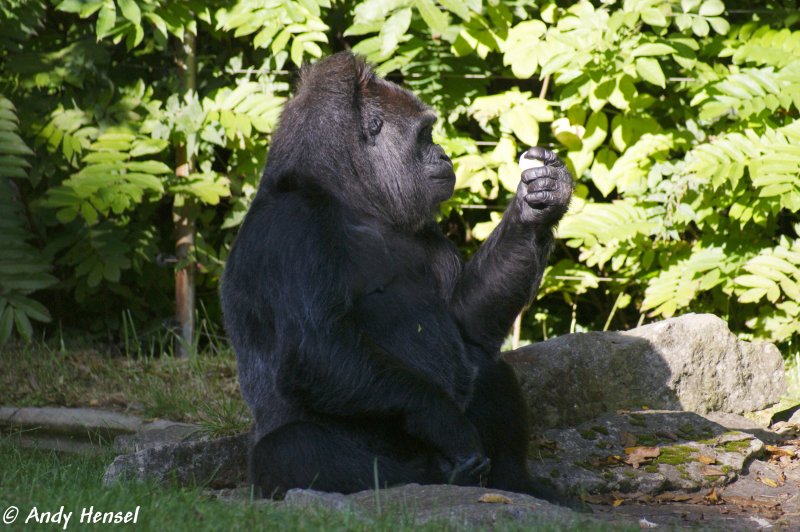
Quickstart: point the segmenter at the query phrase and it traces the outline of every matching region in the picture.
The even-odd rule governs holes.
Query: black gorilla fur
[[[524,400],[512,369],[499,358],[499,349],[517,314],[536,292],[553,239],[552,228],[566,210],[572,190],[572,177],[554,153],[534,147],[526,155],[546,164],[523,172],[517,193],[494,232],[470,261],[464,265],[454,245],[443,236],[434,219],[438,204],[452,194],[455,180],[451,161],[430,137],[435,114],[408,91],[375,76],[364,62],[348,53],[339,53],[303,70],[296,95],[286,106],[273,139],[260,187],[242,226],[227,263],[222,288],[225,324],[238,357],[241,390],[255,418],[254,443],[250,459],[251,480],[264,496],[278,497],[294,487],[349,493],[375,486],[376,479],[381,486],[410,482],[471,484],[536,494],[543,492],[525,470],[528,432]]]

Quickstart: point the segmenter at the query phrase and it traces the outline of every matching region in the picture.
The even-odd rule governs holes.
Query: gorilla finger
[[[525,170],[522,172],[521,177],[522,181],[527,184],[531,182],[532,180],[548,176],[551,174],[552,170],[550,167],[544,166],[536,167]]]
[[[554,152],[538,146],[528,149],[524,156],[529,159],[537,159],[543,161],[548,166],[559,167],[563,167],[564,164]]]
[[[540,178],[534,180],[527,184],[527,192],[530,193],[540,191],[555,191],[559,189],[559,184],[556,180],[549,178]]]
[[[537,191],[527,194],[525,197],[525,201],[532,207],[546,207],[552,205],[556,203],[554,195],[551,191]]]

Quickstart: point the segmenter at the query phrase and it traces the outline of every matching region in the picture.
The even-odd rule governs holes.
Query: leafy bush
[[[800,17],[793,4],[773,1],[759,5],[713,0],[647,0],[556,2],[418,0],[175,2],[164,0],[15,0],[0,8],[0,90],[8,100],[0,100],[0,153],[0,223],[14,253],[0,261],[0,341],[9,337],[13,322],[22,336],[31,336],[29,318],[116,332],[124,310],[152,331],[171,318],[172,204],[189,201],[197,233],[195,254],[199,298],[217,320],[216,288],[227,251],[257,185],[272,130],[299,64],[348,47],[368,58],[381,74],[409,86],[441,114],[435,135],[454,159],[458,179],[456,195],[442,207],[442,224],[468,254],[487,236],[516,187],[518,153],[535,144],[556,148],[579,180],[575,200],[558,233],[562,240],[540,291],[537,312],[523,319],[523,337],[532,340],[574,330],[624,327],[689,311],[718,313],[742,336],[773,340],[796,352],[800,331]],[[196,88],[182,86],[182,46],[196,34]],[[199,163],[187,178],[174,175],[176,151],[182,144]]]

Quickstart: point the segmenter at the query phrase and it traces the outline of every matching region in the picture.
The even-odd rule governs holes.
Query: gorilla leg
[[[578,509],[584,508],[580,502],[560,494],[548,479],[532,479],[527,468],[527,458],[529,438],[527,407],[514,371],[508,364],[502,361],[488,363],[480,369],[475,385],[475,392],[473,398],[467,408],[466,416],[477,428],[481,436],[485,452],[491,461],[491,470],[487,480],[488,487],[529,494],[555,503]]]
[[[429,483],[441,481],[432,465],[432,458],[424,454],[415,460],[403,461],[390,457],[392,453],[382,453],[371,450],[367,442],[361,441],[358,434],[351,435],[343,431],[337,431],[313,422],[296,422],[280,428],[264,436],[253,448],[249,465],[251,480],[264,497],[282,498],[290,488],[307,488],[330,492],[350,493],[376,487],[375,473],[380,487],[406,483]]]
[[[503,361],[490,361],[480,369],[475,385],[474,395],[466,410],[466,416],[476,427],[480,434],[485,452],[491,461],[491,470],[487,482],[488,486],[507,490],[528,492],[531,480],[527,471],[528,423],[526,406],[519,385],[511,367]]]

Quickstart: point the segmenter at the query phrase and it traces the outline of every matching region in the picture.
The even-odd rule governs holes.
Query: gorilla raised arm
[[[499,226],[470,261],[464,265],[454,245],[441,234],[434,217],[439,203],[452,195],[455,179],[450,159],[430,136],[435,114],[408,91],[375,76],[366,64],[349,53],[339,53],[303,70],[296,95],[286,106],[272,142],[260,188],[240,230],[227,263],[222,288],[225,324],[238,358],[241,390],[255,418],[254,445],[250,459],[251,481],[267,496],[277,497],[294,487],[349,493],[375,486],[375,474],[381,486],[409,482],[475,484],[536,494],[542,492],[526,473],[527,423],[523,398],[512,370],[498,358],[500,346],[516,315],[536,291],[552,242],[552,228],[567,209],[573,182],[563,164],[551,152],[535,147],[525,154],[545,164],[522,172],[520,185]]]

